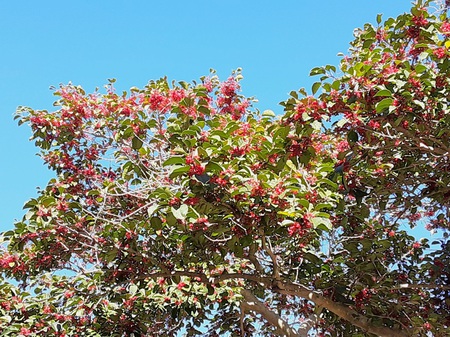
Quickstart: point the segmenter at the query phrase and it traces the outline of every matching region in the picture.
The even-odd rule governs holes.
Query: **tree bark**
[[[327,309],[343,319],[369,333],[374,334],[380,337],[407,337],[411,335],[397,329],[393,329],[386,327],[378,326],[374,326],[367,317],[365,317],[349,307],[326,298],[316,291],[312,291],[302,285],[283,283],[280,282],[278,292],[284,294],[295,296],[299,296],[310,300],[317,305]]]
[[[249,291],[250,290],[243,289],[240,294],[244,297],[244,301],[241,304],[241,310],[246,311],[250,310],[259,314],[263,317],[272,325],[277,328],[280,335],[290,337],[306,337],[308,334],[300,334],[290,327],[289,324],[278,315],[270,310]]]

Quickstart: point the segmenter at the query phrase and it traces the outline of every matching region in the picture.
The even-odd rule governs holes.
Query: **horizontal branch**
[[[392,287],[389,288],[392,289],[431,289],[450,290],[450,286],[441,285],[435,284],[400,284],[400,285]]]

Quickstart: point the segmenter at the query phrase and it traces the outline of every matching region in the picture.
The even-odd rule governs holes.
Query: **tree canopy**
[[[214,72],[196,82],[170,82],[165,78],[150,82],[144,88],[118,94],[111,79],[103,92],[85,93],[81,87],[70,84],[55,89],[55,111],[50,111],[21,107],[16,114],[20,124],[29,124],[43,160],[56,175],[35,199],[27,201],[23,219],[1,235],[0,266],[0,333],[4,336],[148,336],[160,335],[249,336],[265,335],[314,336],[448,336],[450,323],[450,263],[448,233],[450,217],[450,79],[450,24],[445,6],[438,8],[431,1],[417,1],[410,12],[384,21],[379,14],[376,26],[368,24],[356,31],[349,52],[337,67],[329,65],[312,69],[311,75],[319,76],[310,93],[303,89],[291,92],[281,117],[269,110],[261,112],[252,107],[253,100],[240,94],[241,71],[235,71],[226,81],[220,81]],[[435,243],[411,236],[407,227],[422,226],[437,233]]]

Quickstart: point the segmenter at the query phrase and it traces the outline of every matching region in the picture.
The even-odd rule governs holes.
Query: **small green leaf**
[[[298,204],[299,204],[308,210],[310,210],[310,202],[308,200],[304,199],[300,199],[298,200]]]
[[[133,137],[132,142],[132,148],[136,150],[140,149],[142,147],[143,143],[143,141],[137,137],[135,137],[137,136]]]
[[[55,203],[55,198],[50,196],[45,196],[47,197],[44,197],[39,200],[42,205],[46,207],[51,206],[49,205],[54,205]]]
[[[332,89],[337,90],[339,90],[341,86],[341,81],[337,80],[335,80],[332,84],[332,86],[331,84]]]
[[[321,82],[315,82],[312,86],[312,94],[314,95],[318,90],[321,86]]]
[[[319,203],[315,205],[314,210],[317,211],[318,211],[324,208],[332,208],[332,205],[328,203]]]
[[[318,75],[321,74],[325,74],[326,72],[325,68],[323,67],[316,67],[311,70],[309,75],[312,76]]]
[[[347,140],[348,142],[353,144],[357,142],[359,138],[358,133],[353,130],[352,131],[351,129],[347,135]]]
[[[265,110],[262,114],[263,117],[274,117],[276,116],[274,112],[271,110]]]
[[[379,24],[380,24],[382,20],[382,14],[378,14],[376,20],[378,25]]]
[[[162,228],[162,220],[160,218],[156,217],[153,217],[150,219],[150,223],[153,229],[158,230]]]
[[[135,284],[131,284],[129,288],[129,291],[131,295],[137,294],[136,293],[138,289],[137,285]]]
[[[337,189],[338,185],[334,182],[329,179],[325,178],[319,180],[320,184],[324,183],[330,186],[335,189]]]

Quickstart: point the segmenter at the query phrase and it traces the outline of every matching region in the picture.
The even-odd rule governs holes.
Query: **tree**
[[[29,123],[43,159],[56,175],[38,197],[25,203],[26,214],[15,228],[2,234],[0,301],[0,331],[3,336],[80,336],[227,335],[237,336],[266,335],[306,336],[310,330],[318,336],[448,336],[450,321],[450,244],[448,240],[450,191],[449,133],[450,127],[449,37],[450,27],[445,8],[433,9],[431,1],[417,1],[410,12],[384,22],[377,16],[378,27],[368,25],[357,31],[348,56],[343,58],[339,68],[328,66],[313,69],[311,74],[321,76],[309,96],[304,89],[291,92],[280,118],[268,109],[261,113],[252,109],[252,100],[239,94],[241,74],[239,70],[222,83],[214,73],[196,83],[170,83],[164,78],[121,95],[115,92],[112,79],[104,92],[85,93],[81,87],[68,84],[55,90],[57,111],[51,112],[22,107],[18,111],[19,123]],[[403,226],[425,225],[443,236],[430,245],[425,239],[418,242]]]

